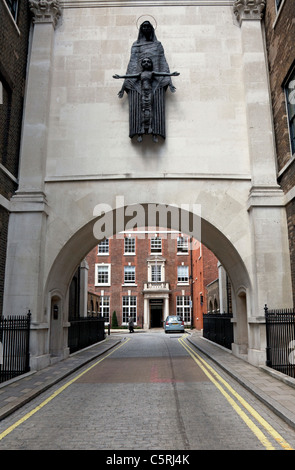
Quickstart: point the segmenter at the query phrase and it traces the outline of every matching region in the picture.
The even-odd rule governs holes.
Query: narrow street
[[[191,450],[256,450],[275,449],[279,450],[295,448],[295,432],[251,395],[200,355],[185,339],[185,335],[175,334],[164,334],[163,329],[145,333],[126,334],[122,343],[111,351],[46,392],[7,418],[0,422],[0,450],[135,450],[169,450],[187,452]]]

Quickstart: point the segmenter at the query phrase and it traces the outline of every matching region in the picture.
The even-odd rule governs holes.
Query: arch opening
[[[249,276],[243,260],[234,246],[226,236],[217,228],[197,213],[175,207],[160,204],[153,220],[153,227],[164,227],[168,230],[188,234],[192,238],[198,240],[212,252],[223,266],[230,280],[232,287],[235,337],[237,341],[236,353],[247,350],[248,343],[247,322],[247,311],[250,305],[250,300],[251,285]],[[103,210],[94,218],[81,228],[66,242],[54,261],[47,280],[45,292],[46,298],[58,286],[60,293],[59,304],[62,311],[62,317],[67,320],[69,313],[67,300],[71,281],[79,265],[90,251],[102,240],[132,229],[138,230],[142,227],[149,227],[148,205],[141,206],[142,212],[138,218],[138,204],[132,206],[120,208],[120,214],[117,213],[118,209],[114,210]],[[62,324],[57,332],[57,323],[51,313],[50,330],[50,352],[56,352],[56,344],[59,344],[60,350],[66,350],[66,344],[60,345],[66,335],[62,333]],[[166,218],[164,224],[160,214],[163,208]],[[214,307],[218,308],[216,302]],[[95,310],[94,305],[91,309]]]

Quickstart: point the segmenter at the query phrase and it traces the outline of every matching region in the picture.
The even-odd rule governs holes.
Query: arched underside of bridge
[[[233,349],[238,354],[247,353],[248,343],[248,336],[247,311],[251,305],[251,281],[245,265],[240,255],[229,239],[210,223],[198,215],[176,207],[159,205],[155,207],[160,211],[163,207],[166,218],[165,228],[178,231],[199,240],[215,254],[227,272],[231,281],[233,294],[234,326],[234,342]],[[66,335],[63,331],[68,319],[68,290],[72,277],[78,266],[91,249],[104,237],[108,238],[118,233],[118,212],[114,210],[100,215],[87,223],[72,236],[60,251],[53,264],[46,283],[44,299],[48,304],[44,306],[48,313],[52,311],[53,305],[58,305],[61,312],[60,322],[54,322],[54,332],[51,320],[49,340],[49,350],[53,348],[58,356],[67,348]],[[131,206],[127,208],[120,208],[120,229],[127,230],[133,229],[133,224],[136,223],[136,228],[148,226],[149,214],[153,209],[149,204]],[[138,217],[138,207],[142,208],[145,219],[133,217],[136,212]],[[163,219],[160,214],[156,222],[160,223],[159,227],[163,227]]]

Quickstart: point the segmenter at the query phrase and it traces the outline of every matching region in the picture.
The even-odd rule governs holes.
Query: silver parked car
[[[165,333],[174,332],[178,331],[183,333],[184,331],[184,322],[181,318],[181,317],[176,315],[174,316],[168,316],[165,321],[164,326]]]

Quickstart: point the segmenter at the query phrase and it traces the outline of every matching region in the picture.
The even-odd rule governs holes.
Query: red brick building
[[[265,23],[266,48],[268,54],[270,87],[273,111],[273,118],[277,159],[278,182],[284,191],[288,222],[293,292],[293,301],[295,306],[295,192],[294,188],[295,184],[295,51],[294,47],[295,41],[295,9],[294,0],[270,0],[266,2]]]
[[[206,246],[195,240],[194,243],[194,249],[192,253],[193,267],[193,275],[194,279],[193,286],[193,304],[194,326],[200,330],[203,326],[203,315],[214,310],[217,314],[220,310],[221,296],[226,294],[220,291],[220,278],[221,272],[218,260],[215,256]],[[210,307],[211,303],[213,304],[214,308]]]
[[[29,35],[31,19],[27,0],[0,0],[0,7],[0,314],[10,314],[10,312],[2,312],[7,241],[10,206],[10,199],[18,188],[19,149],[22,124],[24,91],[25,87],[27,60]]]
[[[105,317],[107,322],[111,322],[114,310],[119,325],[127,325],[129,315],[133,316],[136,326],[149,328],[162,326],[163,322],[167,315],[176,314],[181,315],[186,325],[202,329],[203,315],[207,310],[206,283],[218,277],[217,260],[211,252],[198,242],[186,236],[164,231],[154,232],[150,231],[144,232],[135,232],[103,241],[88,254],[86,260],[89,267],[88,276],[88,314],[101,314]]]

